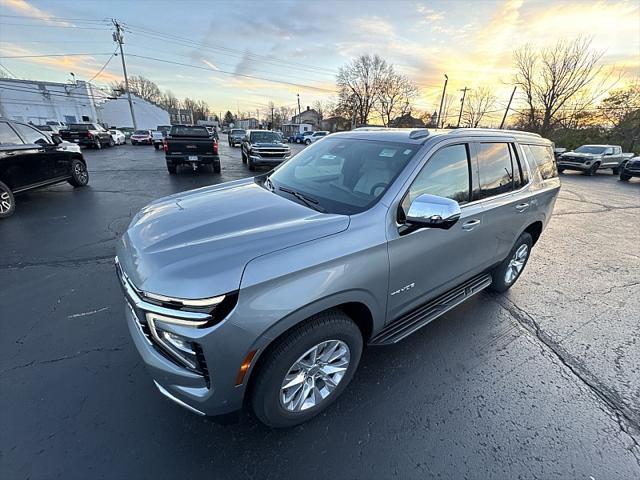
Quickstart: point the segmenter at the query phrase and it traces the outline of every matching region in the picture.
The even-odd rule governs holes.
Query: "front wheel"
[[[102,145],[99,139],[98,138],[94,144],[94,148],[99,149],[103,148],[102,147]]]
[[[533,244],[533,240],[530,234],[525,232],[518,238],[508,256],[492,271],[492,279],[491,290],[499,293],[504,292],[513,286],[523,271],[528,261]]]
[[[311,144],[311,141],[310,140],[306,140],[305,142],[305,146],[306,144],[307,146]]]
[[[154,146],[155,150],[159,150],[159,144],[154,144]]]
[[[247,163],[247,156],[246,156],[243,148],[241,152],[242,161],[243,163]]]
[[[1,182],[0,183],[0,218],[6,218],[12,215],[15,211],[15,199],[13,194],[11,190],[8,186]]]
[[[248,160],[248,167],[250,171],[255,171],[256,169],[256,167],[252,159],[250,157]]]
[[[77,159],[73,159],[71,165],[71,178],[68,180],[71,185],[75,187],[82,187],[87,185],[89,180],[89,175],[85,163]]]
[[[591,168],[584,172],[588,176],[594,176],[597,171],[599,167],[599,164],[595,163]]]
[[[254,374],[251,392],[251,403],[253,411],[260,421],[269,426],[278,428],[289,427],[305,422],[326,409],[337,399],[351,381],[359,363],[363,345],[363,340],[360,330],[348,316],[339,310],[331,310],[316,315],[278,339],[268,350]]]
[[[558,172],[559,173],[563,173],[565,169],[563,167],[559,167],[557,168]]]
[[[108,145],[109,147],[113,147],[115,146],[115,142],[113,138],[111,136],[109,139]]]
[[[625,174],[623,168],[621,171],[620,169],[619,179],[622,181],[629,181],[632,177],[631,175]]]

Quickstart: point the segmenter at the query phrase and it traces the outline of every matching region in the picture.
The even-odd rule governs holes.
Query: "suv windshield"
[[[87,131],[91,129],[93,129],[93,125],[89,124],[71,124],[69,127],[70,130],[81,131]]]
[[[246,133],[245,130],[239,129],[232,129],[231,131],[231,135],[232,134],[244,135]]]
[[[575,152],[579,153],[596,154],[601,154],[605,152],[606,148],[606,147],[597,146],[583,145],[576,149]]]
[[[315,143],[284,164],[268,177],[275,193],[295,198],[304,197],[328,213],[353,214],[362,212],[373,206],[399,174],[419,148],[419,145],[330,137],[320,142]]]
[[[149,133],[149,131],[145,130],[137,130],[133,133],[136,135],[148,135]]]
[[[280,143],[280,136],[274,132],[264,131],[266,132],[252,132],[250,139],[252,143]]]

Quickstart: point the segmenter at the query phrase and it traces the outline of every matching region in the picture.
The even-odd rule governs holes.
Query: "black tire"
[[[252,159],[250,157],[247,162],[248,162],[248,167],[250,171],[255,171],[256,169],[256,167]]]
[[[132,140],[131,143],[131,145],[137,145],[137,142]]]
[[[173,175],[177,173],[177,166],[169,163],[166,164],[169,174]]]
[[[78,159],[73,159],[71,163],[71,177],[68,181],[72,186],[77,187],[82,187],[87,185],[89,181],[89,175],[85,163]]]
[[[612,170],[614,175],[618,175],[623,172],[624,168],[625,168],[626,162],[622,163],[617,167],[614,167]]]
[[[15,199],[13,194],[11,190],[8,186],[1,182],[0,183],[0,219],[9,218],[15,211]]]
[[[629,181],[632,177],[633,176],[624,173],[624,170],[620,170],[619,179],[622,181]]]
[[[596,163],[588,170],[583,173],[588,176],[594,176],[599,167],[599,165],[600,164]]]
[[[213,166],[213,172],[216,173],[220,173],[221,171],[221,165],[218,163],[214,163]]]
[[[241,152],[242,161],[243,163],[247,163],[247,158],[245,154],[244,149],[242,149]]]
[[[115,142],[113,138],[111,136],[109,139],[108,145],[109,147],[113,147],[115,146]]]
[[[311,144],[311,141],[310,140],[306,140],[305,142],[305,146],[306,144],[307,146]]]
[[[565,169],[563,168],[565,167],[559,167],[557,168],[558,172],[559,173],[563,173]]]
[[[154,146],[155,150],[159,150],[159,144],[154,144]]]
[[[507,256],[492,272],[492,282],[490,289],[496,292],[500,293],[504,292],[513,286],[517,281],[519,277],[525,269],[531,254],[533,239],[529,233],[525,232],[520,236]],[[527,254],[521,269],[513,279],[509,283],[505,278],[511,261],[515,254],[522,245],[527,245]]]
[[[94,148],[98,149],[102,149],[102,145],[99,139],[98,138],[94,144]]]
[[[265,354],[253,375],[250,393],[250,398],[252,409],[257,418],[269,427],[280,428],[290,427],[307,421],[329,407],[340,395],[351,381],[358,366],[363,346],[363,339],[359,328],[346,314],[338,310],[330,310],[314,316],[276,340]],[[306,351],[327,340],[340,340],[348,346],[350,358],[346,372],[331,394],[315,406],[299,412],[292,412],[285,409],[279,398],[283,380],[291,367]]]

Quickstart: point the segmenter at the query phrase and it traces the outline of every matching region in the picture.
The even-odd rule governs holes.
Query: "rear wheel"
[[[346,314],[336,309],[318,314],[278,339],[265,355],[255,373],[251,391],[251,403],[254,413],[262,422],[271,427],[290,427],[304,422],[317,415],[331,405],[340,395],[351,381],[359,363],[363,345],[363,340],[360,330]]]
[[[82,187],[87,185],[89,180],[89,175],[85,163],[77,159],[73,159],[71,165],[71,177],[68,181],[72,186],[77,187]]]
[[[169,163],[166,164],[169,174],[173,174],[172,175],[177,173],[177,166]]]
[[[530,254],[533,242],[531,235],[525,232],[518,238],[508,256],[492,271],[492,284],[490,288],[494,291],[499,292],[504,292],[513,286],[523,271],[528,261]]]
[[[214,173],[220,173],[221,171],[221,165],[219,163],[217,164],[214,163],[213,165],[213,169]]]
[[[305,141],[305,145],[309,145],[311,144],[311,140],[308,139]]]
[[[94,142],[94,147],[97,149],[101,149],[102,147],[102,145],[99,139],[96,139],[95,144]]]
[[[12,192],[8,186],[1,182],[0,183],[0,218],[6,218],[10,216],[14,213],[15,209],[15,200],[14,196]]]

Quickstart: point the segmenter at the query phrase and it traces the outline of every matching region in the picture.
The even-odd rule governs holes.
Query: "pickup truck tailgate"
[[[212,139],[192,138],[167,138],[167,147],[166,154],[169,155],[196,156],[200,155],[205,156],[217,155],[217,152],[214,152],[214,142]]]

